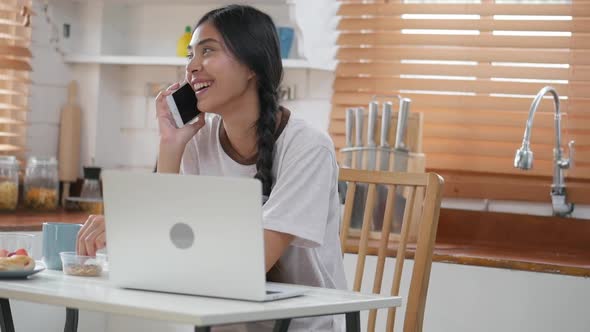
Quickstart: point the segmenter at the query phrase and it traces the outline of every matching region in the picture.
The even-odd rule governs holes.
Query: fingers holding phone
[[[161,139],[165,142],[170,143],[186,144],[198,131],[205,123],[204,116],[197,116],[201,113],[197,108],[197,100],[195,92],[190,85],[185,82],[182,86],[178,83],[173,84],[167,89],[159,94],[156,99],[156,111],[158,120]]]
[[[156,115],[161,133],[161,135],[163,130],[168,131],[176,127],[174,120],[169,108],[166,98],[180,87],[180,83],[174,83],[165,90],[161,91],[156,98]]]

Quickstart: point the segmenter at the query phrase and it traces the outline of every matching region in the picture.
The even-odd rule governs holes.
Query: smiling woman
[[[31,41],[30,10],[31,1],[5,0],[0,5],[0,154],[17,155],[21,161],[24,157],[26,135],[25,130],[26,116],[28,108],[28,99],[30,82],[29,78],[31,53],[29,49]]]

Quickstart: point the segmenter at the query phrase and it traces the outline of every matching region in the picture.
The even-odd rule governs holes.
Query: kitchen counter
[[[20,209],[13,213],[4,213],[0,214],[0,231],[4,232],[11,231],[41,231],[43,222],[82,223],[86,221],[89,213],[79,212],[67,212],[61,209],[53,212],[33,212]]]
[[[481,266],[578,276],[590,277],[590,221],[576,219],[461,210],[441,209],[433,261],[438,262]],[[89,215],[83,212],[67,212],[60,210],[53,212],[39,213],[20,210],[11,214],[0,214],[0,231],[41,231],[43,222],[83,223]],[[356,253],[358,246],[358,239],[348,239],[346,253]],[[377,241],[370,241],[368,253],[376,255],[378,246]],[[395,257],[397,250],[395,243],[391,243],[388,250],[388,256]],[[410,245],[406,257],[412,259],[414,252]]]
[[[433,257],[434,262],[501,268],[516,270],[561,274],[575,276],[590,277],[590,258],[588,252],[567,252],[563,253],[547,250],[504,248],[491,245],[466,245],[436,242]],[[356,253],[359,240],[352,239],[347,242],[348,246],[347,253]],[[367,253],[377,255],[378,241],[370,241]],[[395,257],[397,253],[397,245],[390,245],[387,252],[388,257]],[[406,254],[406,258],[413,259],[414,249],[409,245]]]
[[[590,277],[590,220],[502,213],[445,209],[441,209],[433,260],[439,262],[502,268],[518,270],[561,274],[565,275]],[[357,253],[359,239],[348,239],[346,253]],[[394,242],[389,244],[387,255],[394,258],[398,248]],[[378,241],[370,241],[368,252],[377,255]],[[413,258],[414,252],[409,245],[406,258]]]

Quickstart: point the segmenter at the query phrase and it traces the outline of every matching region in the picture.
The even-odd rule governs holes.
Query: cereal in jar
[[[18,160],[13,156],[0,156],[0,211],[12,211],[16,209],[18,203],[19,167]]]
[[[24,187],[25,187],[24,203],[26,208],[42,211],[53,210],[57,209],[58,199],[58,190],[59,184],[57,162],[56,158],[40,158],[32,157],[29,158],[26,170]]]

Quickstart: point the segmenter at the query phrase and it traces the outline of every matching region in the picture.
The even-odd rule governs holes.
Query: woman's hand
[[[165,90],[160,92],[156,98],[156,114],[159,126],[159,132],[162,144],[170,145],[183,150],[188,141],[197,133],[199,129],[205,125],[204,114],[199,115],[198,120],[194,123],[188,124],[181,128],[177,128],[173,117],[166,101],[166,97],[170,95],[180,87],[180,83],[175,83]]]
[[[78,233],[77,240],[77,246],[76,250],[78,255],[87,256],[95,256],[97,250],[104,248],[106,245],[106,237],[104,216],[100,215],[90,215]]]

